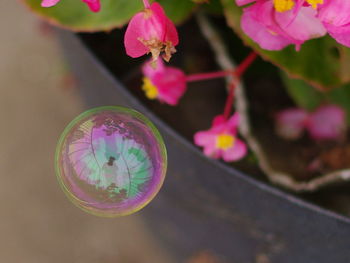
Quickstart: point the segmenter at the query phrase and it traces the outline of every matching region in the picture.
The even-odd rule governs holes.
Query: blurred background
[[[54,172],[54,153],[57,140],[66,125],[78,114],[82,112],[83,107],[78,95],[78,86],[70,75],[54,36],[49,27],[42,23],[18,1],[1,0],[0,28],[3,35],[0,47],[1,66],[0,115],[2,126],[0,133],[0,170],[1,174],[0,195],[1,204],[0,239],[1,262],[49,263],[78,262],[159,263],[172,262],[167,254],[155,240],[138,215],[134,215],[116,219],[108,219],[95,217],[83,212],[70,203],[59,187]]]

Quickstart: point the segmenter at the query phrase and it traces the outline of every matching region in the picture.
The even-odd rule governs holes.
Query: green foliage
[[[210,14],[217,15],[222,15],[223,11],[222,6],[220,0],[211,0],[206,3],[202,5],[206,12]]]
[[[331,90],[331,91],[326,94],[326,98],[327,98],[329,102],[337,104],[341,106],[346,110],[347,114],[347,118],[349,125],[350,123],[350,84],[347,84],[339,88]]]
[[[56,25],[75,31],[88,32],[101,31],[105,31],[124,26],[136,12],[142,10],[143,5],[141,0],[102,0],[101,3],[102,7],[100,12],[96,13],[91,12],[87,6],[80,0],[61,0],[56,6],[48,8],[41,7],[41,0],[22,0],[31,10],[50,22]],[[195,4],[189,0],[160,0],[159,2],[163,5],[168,16],[176,23],[180,23],[190,15]]]
[[[329,37],[325,37],[308,41],[301,46],[301,51],[296,52],[294,47],[290,46],[281,51],[269,51],[261,49],[258,45],[245,35],[240,26],[240,20],[242,12],[242,8],[237,6],[233,0],[221,0],[224,10],[225,16],[230,27],[241,37],[245,44],[251,47],[265,59],[280,67],[292,76],[306,81],[310,84],[320,89],[329,89],[341,86],[349,81],[350,71],[349,63],[350,53],[350,49],[339,45],[335,41]]]
[[[182,22],[190,16],[195,5],[191,0],[160,0],[156,1],[158,2],[163,6],[168,17],[176,24],[182,23]]]
[[[304,81],[303,80],[290,78],[282,71],[281,72],[282,79],[289,94],[294,101],[298,106],[307,110],[311,111],[318,107],[325,99],[324,93],[321,92],[317,90],[308,84]]]

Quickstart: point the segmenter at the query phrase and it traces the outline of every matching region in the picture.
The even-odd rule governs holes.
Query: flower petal
[[[291,109],[287,109],[280,112],[276,115],[276,130],[277,134],[286,139],[295,140],[293,139],[297,139],[302,135],[303,129],[304,131],[306,121],[308,117],[308,113],[305,111],[301,109],[295,108],[289,108]]]
[[[350,23],[349,25],[340,27],[334,26],[330,24],[325,24],[329,34],[339,43],[345,46],[350,47]]]
[[[247,153],[247,147],[245,143],[240,140],[241,139],[236,138],[234,145],[234,146],[224,151],[222,151],[222,157],[224,161],[229,162],[236,161],[242,159]]]
[[[194,134],[194,142],[197,146],[201,146],[204,147],[203,151],[205,155],[209,156],[210,157],[218,157],[217,153],[216,144],[216,134],[210,131],[201,131]]]
[[[348,0],[327,0],[324,5],[322,5],[319,11],[318,17],[322,22],[336,26],[342,26],[346,25],[350,23],[350,1]]]
[[[51,7],[57,4],[60,0],[44,0],[41,2],[41,6],[44,7]]]
[[[230,133],[234,133],[235,134],[237,130],[238,125],[239,127],[240,116],[238,112],[235,112],[229,119],[227,122],[227,127],[230,132]]]
[[[272,17],[269,17],[272,12],[274,12],[272,3],[266,2],[262,4],[254,4],[254,5],[244,9],[244,12],[241,19],[241,26],[244,32],[257,43],[258,43],[261,48],[268,50],[280,50],[288,45],[293,43],[293,41],[278,33],[276,29],[276,25],[272,24]]]
[[[153,78],[155,74],[160,72],[164,72],[165,68],[165,67],[164,63],[162,59],[158,59],[157,61],[150,60],[146,61],[142,67],[142,74],[150,79],[154,79]]]
[[[226,121],[224,115],[218,115],[214,117],[212,124],[213,128],[215,126],[218,126],[226,123]]]
[[[215,146],[215,142],[216,134],[210,131],[198,131],[200,132],[196,132],[194,136],[194,143],[198,146],[203,146],[211,144]]]
[[[307,40],[324,36],[327,32],[321,21],[316,17],[317,11],[310,6],[308,7],[301,7],[296,16],[292,10],[281,13],[276,11],[275,16],[276,20],[280,27],[290,36],[301,43]]]
[[[144,29],[144,25],[145,21],[143,12],[140,12],[135,15],[130,21],[126,31],[124,39],[124,43],[127,55],[131,57],[136,58],[144,55],[149,52],[149,48],[148,48],[144,45],[142,43],[138,38],[143,35]]]
[[[178,33],[176,28],[174,24],[171,20],[167,18],[166,21],[166,29],[165,42],[168,41],[170,41],[174,47],[179,43]]]
[[[318,110],[311,114],[306,127],[310,134],[312,138],[321,140],[324,139],[337,139],[341,137],[344,133],[346,125],[346,116],[345,111],[341,107],[334,105],[324,106],[319,108]]]
[[[171,67],[166,67],[164,71],[156,73],[153,77],[152,82],[157,86],[159,94],[158,97],[160,100],[165,102],[171,105],[176,105],[187,89],[186,80],[185,74],[179,69]]]
[[[99,12],[101,7],[100,2],[100,0],[81,0],[84,2],[88,5],[89,9],[93,12]]]

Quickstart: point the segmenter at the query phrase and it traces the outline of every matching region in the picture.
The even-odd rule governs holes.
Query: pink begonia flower
[[[316,111],[309,113],[301,109],[296,108],[292,108],[279,112],[276,117],[276,130],[279,135],[287,139],[299,139],[304,130],[308,131],[310,137],[316,140],[333,140],[341,138],[344,134],[346,127],[346,113],[340,106],[333,105],[320,106]]]
[[[341,44],[346,45],[344,46],[350,47],[350,0],[325,0],[323,5],[320,6],[319,11],[318,17],[324,24],[329,34],[337,41]]]
[[[281,111],[277,114],[276,119],[276,130],[277,134],[284,138],[292,140],[300,138],[305,128],[305,123],[308,116],[308,114],[305,110],[297,108],[292,108]]]
[[[220,115],[214,118],[212,126],[209,130],[205,131],[201,131],[197,132],[194,136],[194,140],[195,144],[199,146],[204,147],[204,154],[208,156],[216,159],[221,158],[228,162],[237,161],[245,156],[247,152],[247,148],[244,142],[237,138],[237,128],[239,124],[239,114],[235,113],[232,117],[225,121],[224,115]]]
[[[100,4],[100,0],[81,0],[87,4],[91,11],[95,12],[99,12],[100,10],[101,5]],[[60,0],[42,0],[41,6],[44,7],[51,7],[56,5]]]
[[[95,12],[99,12],[101,7],[100,0],[81,0],[88,5],[91,11]]]
[[[42,0],[41,6],[44,7],[51,7],[57,4],[60,0]]]
[[[317,140],[328,139],[338,139],[343,136],[346,128],[346,114],[344,110],[340,107],[335,105],[324,106],[319,108],[311,114],[306,122],[306,127],[311,137]]]
[[[176,105],[185,92],[187,88],[186,81],[186,77],[183,71],[177,68],[165,66],[162,59],[158,59],[155,66],[153,61],[147,61],[142,68],[142,71],[144,75],[142,88],[145,92],[146,96],[150,99],[157,99],[170,105]]]
[[[159,57],[160,53],[164,52],[163,58],[167,61],[169,61],[172,54],[176,52],[175,47],[179,42],[176,28],[170,19],[166,16],[164,11],[160,4],[156,2],[149,6],[148,0],[144,0],[145,8],[142,12],[137,13],[130,21],[125,34],[124,43],[127,55],[134,58],[142,56],[151,52],[154,62]]]
[[[244,9],[241,21],[241,26],[244,32],[264,49],[271,50],[278,50],[282,49],[288,45],[295,44],[297,49],[307,40],[324,36],[327,32],[325,27],[321,21],[317,18],[317,10],[318,4],[322,3],[322,0],[236,0],[238,5],[243,5],[251,3],[255,3],[254,4]]]

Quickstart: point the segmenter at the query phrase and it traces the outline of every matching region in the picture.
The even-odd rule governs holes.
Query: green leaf
[[[350,81],[350,49],[339,45],[331,37],[325,37],[308,41],[302,45],[300,52],[296,52],[294,47],[290,46],[281,51],[269,51],[261,49],[258,45],[245,35],[240,26],[240,20],[242,13],[242,8],[237,6],[234,0],[221,0],[224,8],[224,13],[229,26],[241,37],[245,44],[251,47],[265,59],[282,68],[290,75],[296,78],[303,79],[313,86],[324,90],[340,86]]]
[[[222,15],[223,13],[222,5],[220,0],[211,0],[207,3],[203,3],[202,5],[205,11],[210,14],[215,15]]]
[[[350,83],[339,88],[334,89],[327,93],[327,98],[329,102],[342,106],[346,111],[347,113],[347,120],[350,125]]]
[[[41,7],[41,0],[22,0],[31,10],[39,15],[49,22],[56,25],[75,31],[85,32],[104,31],[108,31],[125,25],[135,13],[139,12],[143,7],[142,0],[101,0],[102,7],[100,12],[96,13],[91,12],[85,3],[80,0],[61,0],[56,6],[48,8]],[[163,5],[168,16],[176,23],[180,23],[191,14],[194,4],[189,0],[163,0],[158,1]]]
[[[286,88],[288,93],[296,104],[300,107],[305,109],[311,111],[318,107],[324,100],[325,98],[324,94],[319,91],[318,91],[313,87],[306,83],[305,81],[298,79],[289,78],[282,70],[281,72],[281,76]]]
[[[163,6],[168,17],[176,24],[182,23],[185,19],[189,18],[195,5],[191,0],[160,0],[156,2],[158,2]]]

